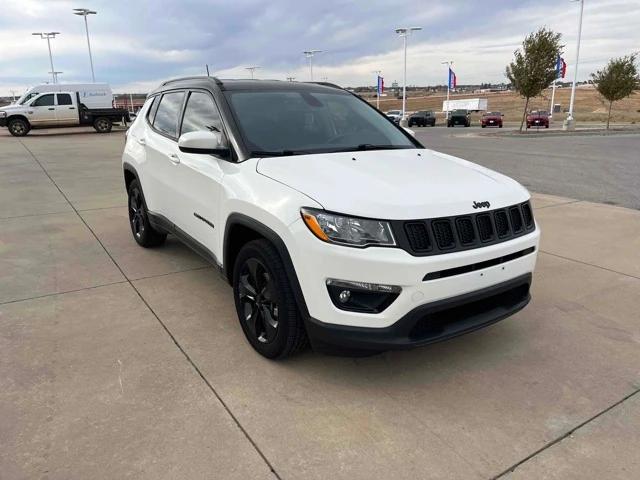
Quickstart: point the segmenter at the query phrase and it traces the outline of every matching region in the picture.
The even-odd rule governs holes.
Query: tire
[[[99,117],[94,120],[93,126],[95,130],[99,133],[107,133],[111,132],[112,128],[112,120],[107,117]]]
[[[128,189],[128,206],[129,222],[133,237],[140,246],[147,248],[159,246],[165,242],[167,234],[156,230],[151,226],[142,189],[137,179],[131,182]]]
[[[265,238],[249,242],[241,248],[235,262],[233,276],[233,293],[239,322],[244,333],[251,346],[260,354],[269,359],[278,359],[285,358],[300,351],[308,345],[308,339],[304,327],[284,265],[275,247]]]
[[[28,121],[20,118],[16,118],[9,121],[7,126],[9,131],[12,136],[19,137],[26,136],[30,130],[31,127]]]
[[[503,125],[501,124],[499,124],[499,128],[503,128]]]
[[[486,128],[486,125],[481,125],[481,128]]]

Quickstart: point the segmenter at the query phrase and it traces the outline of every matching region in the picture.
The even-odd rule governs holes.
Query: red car
[[[481,122],[481,128],[491,127],[495,127],[502,128],[503,126],[503,117],[504,115],[499,112],[486,112],[482,115]]]
[[[545,128],[549,128],[549,116],[548,112],[544,111],[532,111],[527,115],[526,120],[527,128],[537,127],[538,128],[544,127]]]

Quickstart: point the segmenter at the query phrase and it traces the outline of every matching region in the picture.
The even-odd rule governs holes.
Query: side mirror
[[[221,133],[213,131],[193,131],[181,135],[178,141],[178,146],[181,151],[186,153],[209,154],[213,154],[221,156],[225,156],[229,154],[229,148],[226,144]]]
[[[410,135],[414,137],[415,137],[415,131],[411,129],[404,127],[402,128]]]

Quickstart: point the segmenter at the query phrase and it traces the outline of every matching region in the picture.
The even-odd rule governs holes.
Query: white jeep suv
[[[410,134],[356,96],[334,85],[275,81],[221,80],[208,76],[167,81],[149,95],[147,102],[128,132],[123,158],[124,177],[129,199],[129,218],[134,239],[143,247],[159,246],[172,233],[218,268],[232,285],[239,322],[250,344],[266,358],[284,358],[310,343],[315,350],[364,353],[424,345],[487,326],[523,308],[530,300],[529,290],[540,238],[526,190],[512,179],[467,161],[426,149]]]

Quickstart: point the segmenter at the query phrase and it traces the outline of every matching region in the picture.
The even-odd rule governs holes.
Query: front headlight
[[[326,242],[357,247],[363,247],[371,245],[392,246],[396,245],[390,225],[387,221],[345,216],[320,210],[308,208],[301,208],[301,215],[306,225],[317,238]]]
[[[3,118],[7,116],[7,113],[4,111],[0,111],[0,118],[1,116]]]

